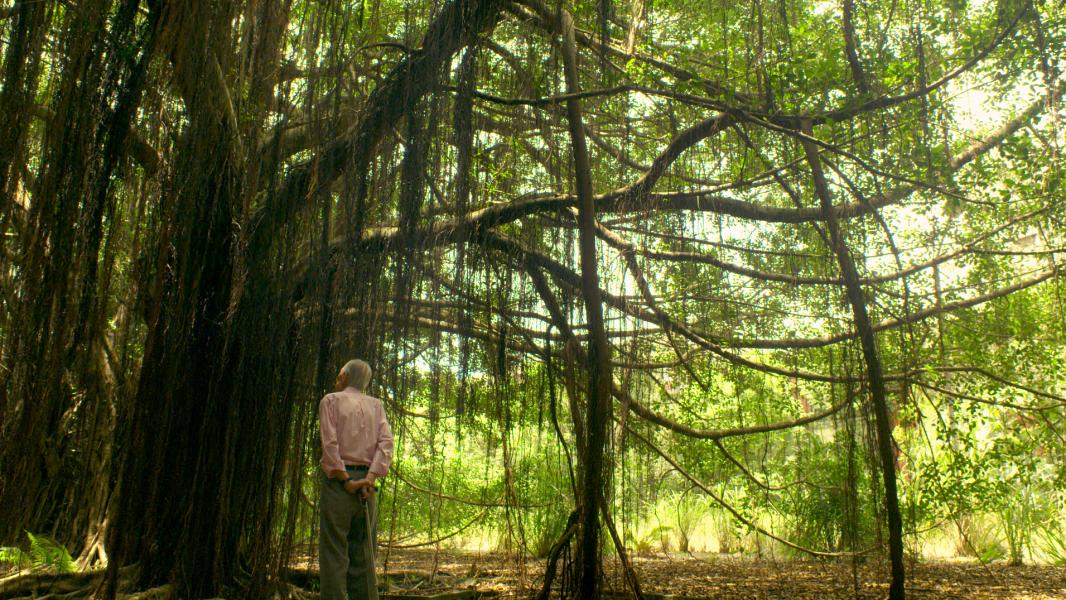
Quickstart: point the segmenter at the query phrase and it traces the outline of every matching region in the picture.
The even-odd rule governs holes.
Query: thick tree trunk
[[[174,46],[169,48],[185,105],[190,108],[169,192],[161,206],[167,225],[158,248],[160,274],[153,292],[159,311],[149,323],[139,383],[127,429],[119,433],[121,444],[119,505],[109,546],[112,570],[139,561],[143,585],[154,585],[175,579],[183,596],[205,597],[229,580],[237,561],[232,541],[235,520],[227,502],[250,482],[229,470],[233,450],[232,416],[228,402],[233,383],[226,355],[234,288],[234,223],[240,201],[238,159],[232,152],[234,131],[224,113],[224,98],[216,80],[202,75],[211,72],[215,61],[230,54],[231,6],[187,5],[172,16]]]
[[[371,164],[377,144],[404,111],[429,90],[452,55],[494,20],[499,4],[493,0],[456,0],[433,22],[420,50],[404,60],[369,98],[366,116],[346,141],[326,148],[313,168],[323,178],[313,184],[299,168],[245,231],[238,227],[246,199],[254,197],[259,178],[247,175],[257,168],[257,156],[245,156],[234,97],[241,89],[227,78],[235,52],[230,27],[236,8],[226,3],[181,5],[169,18],[170,53],[176,82],[189,116],[162,209],[165,226],[159,246],[158,275],[153,296],[159,312],[150,319],[138,392],[128,427],[118,435],[126,451],[119,461],[121,488],[110,547],[112,572],[129,563],[140,562],[141,586],[172,582],[182,597],[207,597],[231,585],[250,597],[258,593],[280,549],[271,526],[282,507],[276,482],[284,471],[298,406],[308,407],[289,398],[292,356],[287,336],[292,317],[288,282],[277,281],[278,229],[294,215],[299,200],[323,197],[316,193],[346,169]]]
[[[0,138],[0,232],[6,226],[13,203],[14,187],[10,183],[18,179],[18,172],[25,160],[20,158],[25,141],[25,132],[32,113],[28,108],[33,104],[40,72],[40,56],[47,28],[47,23],[54,9],[51,2],[20,2],[12,8],[15,20],[12,24],[4,58],[4,77],[0,92],[0,131],[5,132]]]
[[[879,456],[882,471],[889,531],[889,552],[891,564],[891,580],[889,596],[891,600],[903,600],[905,596],[904,581],[904,552],[902,534],[902,521],[898,498],[894,450],[882,364],[878,354],[875,335],[868,313],[866,301],[855,264],[846,245],[838,220],[832,210],[832,196],[821,165],[817,147],[810,139],[810,128],[807,124],[802,142],[829,233],[829,241],[844,278],[847,297],[852,308],[855,325],[859,335],[864,358],[867,366],[868,378],[874,412]]]
[[[58,531],[60,540],[77,551],[83,536],[81,509],[93,501],[85,489],[64,485],[68,478],[81,475],[89,467],[85,453],[73,450],[92,442],[93,433],[68,427],[93,410],[75,402],[69,384],[84,385],[92,395],[94,377],[93,348],[101,341],[96,337],[78,344],[79,319],[72,302],[82,289],[91,299],[98,290],[84,280],[82,266],[99,260],[99,246],[91,247],[85,229],[73,225],[91,219],[87,198],[98,169],[99,146],[95,135],[107,110],[101,109],[102,87],[118,85],[118,73],[113,70],[107,78],[101,50],[107,43],[106,15],[110,0],[97,0],[80,4],[64,14],[62,50],[64,58],[56,67],[60,74],[40,144],[40,158],[32,201],[23,209],[18,265],[19,289],[11,306],[12,328],[4,327],[4,357],[10,362],[0,368],[7,375],[0,384],[0,411],[11,420],[0,428],[0,464],[11,465],[0,480],[0,505],[10,507],[0,525],[0,542],[12,542],[25,531]],[[0,97],[0,127],[13,129],[14,136],[0,141],[0,170],[13,176],[5,193],[13,191],[22,159],[19,145],[36,82],[35,66],[18,62],[36,63],[35,48],[24,48],[15,53],[11,48],[6,82],[14,86]],[[18,26],[46,27],[46,14],[22,2]],[[18,32],[30,42],[44,31]],[[26,459],[26,449],[31,447],[34,460]]]
[[[583,465],[580,531],[578,557],[581,570],[578,586],[578,598],[593,600],[600,597],[601,560],[600,549],[600,510],[604,503],[606,487],[604,461],[610,418],[610,398],[611,386],[610,349],[604,328],[601,293],[599,284],[595,226],[596,218],[589,156],[585,139],[580,100],[571,97],[566,105],[577,186],[580,260],[582,271],[582,289],[589,334],[587,359],[589,372]],[[567,92],[574,95],[580,91],[574,24],[568,12],[561,11],[561,26],[563,41],[562,51]]]

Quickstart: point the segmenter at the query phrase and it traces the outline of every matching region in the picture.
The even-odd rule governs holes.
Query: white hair
[[[347,375],[347,385],[365,392],[372,373],[370,366],[364,361],[360,359],[354,359],[349,361],[343,366],[342,371]]]

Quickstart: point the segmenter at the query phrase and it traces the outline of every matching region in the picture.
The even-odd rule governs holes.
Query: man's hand
[[[365,499],[374,494],[373,480],[367,478],[362,479],[348,479],[344,484],[344,489],[350,494],[354,495],[358,493]]]

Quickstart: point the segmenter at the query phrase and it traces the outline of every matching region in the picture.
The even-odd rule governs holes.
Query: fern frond
[[[30,555],[21,549],[16,547],[0,547],[0,563],[9,563],[20,569],[32,565],[32,559]]]

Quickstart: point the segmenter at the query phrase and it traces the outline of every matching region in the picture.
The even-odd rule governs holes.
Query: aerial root
[[[8,577],[0,578],[0,600],[44,600],[101,598],[102,583],[106,574],[106,569],[94,569],[86,572],[56,574],[37,571],[24,571]],[[151,600],[171,597],[169,586],[163,586],[133,593],[116,593],[116,600]],[[118,587],[120,591],[129,590],[134,580],[135,566],[122,567],[119,572]]]
[[[66,598],[87,597],[103,575],[103,571],[74,574],[47,574],[29,571],[0,579],[0,598],[15,600],[23,598],[34,598],[40,600],[47,598]]]
[[[98,570],[86,573],[58,574],[25,573],[6,578],[0,579],[0,597],[4,600],[84,600],[100,598],[101,582],[106,571]],[[173,586],[169,584],[138,591],[128,591],[133,579],[127,573],[120,578],[119,588],[127,591],[116,594],[115,600],[171,600],[175,597]],[[317,600],[318,594],[286,582],[270,596],[271,600]]]

